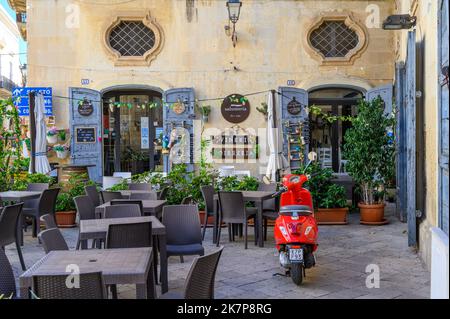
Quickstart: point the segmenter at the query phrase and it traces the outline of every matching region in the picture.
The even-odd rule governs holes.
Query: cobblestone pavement
[[[415,252],[407,246],[406,224],[400,223],[392,214],[393,208],[388,207],[386,214],[391,224],[377,227],[359,225],[359,214],[350,214],[349,225],[343,226],[319,226],[319,248],[316,256],[317,266],[308,270],[302,286],[296,286],[290,278],[272,275],[284,272],[279,264],[271,230],[264,248],[253,246],[253,229],[250,228],[249,249],[245,251],[243,240],[239,239],[232,243],[228,242],[228,232],[223,230],[222,243],[225,247],[219,266],[216,278],[215,295],[216,299],[223,298],[249,299],[256,298],[292,298],[301,299],[324,298],[342,299],[375,298],[391,299],[396,298],[429,298],[430,288],[430,275]],[[194,257],[185,257],[185,262],[181,264],[179,258],[171,257],[169,261],[169,289],[182,289],[190,266]],[[24,256],[27,266],[31,265],[44,255],[43,249],[29,231],[25,236]],[[366,288],[366,267],[370,264],[378,265],[380,272],[380,288]],[[13,265],[16,276],[21,274],[21,270],[14,244],[6,247],[8,256]],[[130,285],[119,286],[119,298],[135,298],[135,287]],[[64,229],[63,233],[71,248],[75,247],[78,229]],[[212,252],[217,248],[212,243],[212,229],[208,229],[204,244],[206,252]]]

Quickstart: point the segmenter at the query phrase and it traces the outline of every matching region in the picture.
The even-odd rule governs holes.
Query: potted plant
[[[209,105],[204,105],[199,107],[200,111],[200,112],[202,115],[202,121],[206,123],[207,123],[209,119],[209,115],[211,111],[211,106]]]
[[[47,137],[47,141],[49,144],[53,144],[57,143],[58,139],[58,130],[53,126],[48,130],[46,135]]]
[[[360,100],[358,108],[358,115],[352,121],[353,127],[346,132],[345,136],[344,155],[347,160],[346,169],[358,186],[361,200],[358,206],[360,209],[361,223],[371,225],[381,225],[388,222],[384,217],[385,197],[385,186],[392,177],[393,165],[394,167],[395,147],[392,132],[395,125],[395,118],[385,117],[384,110],[384,101],[379,97],[372,101],[368,101]]]
[[[62,141],[65,141],[66,139],[66,130],[59,130],[57,134],[59,139]]]
[[[263,102],[261,103],[261,107],[256,107],[256,110],[262,114],[264,115],[266,122],[268,119],[268,107],[267,103]]]
[[[53,150],[56,152],[58,158],[63,159],[67,158],[67,157],[69,153],[70,148],[68,146],[64,145],[58,145],[60,144],[53,146]]]

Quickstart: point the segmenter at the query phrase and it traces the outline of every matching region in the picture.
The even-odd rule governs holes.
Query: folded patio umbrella
[[[37,94],[35,98],[35,107],[34,114],[35,112],[36,130],[36,141],[35,143],[36,147],[35,154],[31,154],[35,158],[35,172],[45,174],[49,173],[51,170],[47,156],[47,145],[46,134],[45,111],[45,102],[43,94]],[[31,173],[31,165],[29,170]]]

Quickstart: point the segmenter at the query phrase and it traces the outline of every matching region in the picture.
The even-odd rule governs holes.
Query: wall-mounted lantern
[[[239,19],[241,7],[242,7],[242,2],[239,0],[228,0],[226,5],[227,5],[229,17],[229,21],[233,26],[231,31],[231,25],[225,26],[225,31],[227,35],[231,37],[233,42],[233,46],[235,47],[237,43],[237,37],[236,30],[235,26]]]
[[[411,16],[408,14],[402,14],[398,15],[394,15],[388,16],[384,22],[383,23],[383,29],[386,30],[395,30],[410,29],[416,25],[416,18],[415,16]]]

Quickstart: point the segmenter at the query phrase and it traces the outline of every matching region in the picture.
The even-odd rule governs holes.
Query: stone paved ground
[[[289,278],[272,275],[282,272],[274,245],[272,234],[269,230],[269,240],[262,249],[252,245],[253,235],[250,236],[249,250],[245,250],[242,239],[229,244],[227,230],[223,231],[222,243],[225,247],[219,266],[216,279],[216,298],[296,298],[300,299],[323,298],[382,298],[386,299],[399,298],[429,298],[430,274],[424,267],[416,253],[407,247],[406,225],[399,222],[392,214],[392,207],[389,207],[386,214],[391,222],[388,226],[372,227],[359,225],[359,214],[350,214],[350,224],[345,226],[320,226],[319,243],[316,267],[307,271],[307,277],[299,288]],[[185,257],[185,263],[180,263],[179,258],[171,257],[169,261],[169,289],[181,289],[192,261],[194,257]],[[27,232],[25,238],[24,255],[28,267],[44,255],[42,248]],[[365,271],[368,264],[375,264],[379,266],[381,279],[379,288],[368,289],[365,284],[367,276]],[[14,245],[7,246],[7,254],[13,265],[17,276],[21,273],[20,267]],[[119,298],[135,298],[134,287],[130,285],[119,286]],[[62,230],[71,248],[75,246],[78,230]],[[215,250],[215,246],[211,244],[212,230],[208,229],[204,245],[207,253]]]

